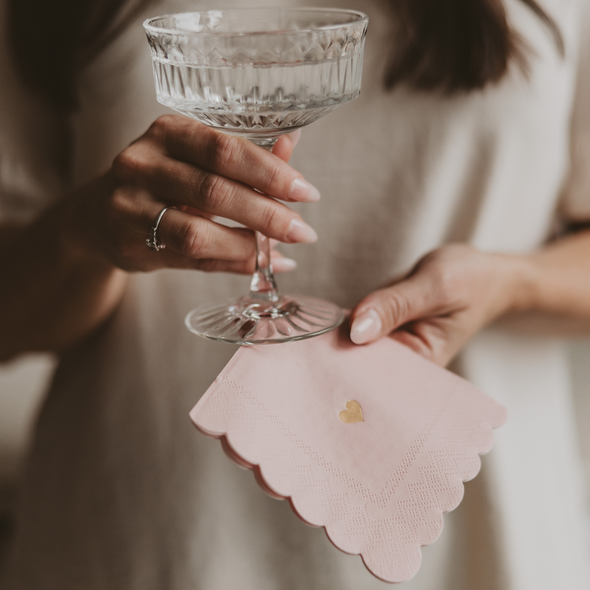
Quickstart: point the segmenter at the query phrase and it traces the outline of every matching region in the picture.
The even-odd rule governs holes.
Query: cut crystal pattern
[[[360,91],[364,41],[367,23],[351,17],[351,23],[332,28],[305,31],[295,30],[281,32],[281,11],[277,11],[274,19],[261,19],[257,10],[241,11],[241,18],[246,11],[252,23],[241,22],[239,26],[247,31],[241,36],[229,33],[235,25],[225,12],[224,19],[217,18],[215,12],[179,14],[151,21],[153,28],[145,26],[152,53],[154,78],[159,102],[208,125],[239,134],[259,133],[264,129],[266,136],[277,135],[311,123],[340,105],[357,97]],[[323,22],[329,13],[317,10],[317,20]],[[171,33],[180,26],[184,27],[182,33]]]

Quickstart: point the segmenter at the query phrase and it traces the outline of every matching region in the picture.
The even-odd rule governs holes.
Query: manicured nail
[[[277,272],[286,272],[294,270],[297,266],[297,262],[295,260],[288,258],[280,257],[278,258],[272,258],[272,264],[273,270]]]
[[[314,243],[318,238],[317,233],[310,226],[298,219],[292,219],[286,236],[288,241],[291,242]]]
[[[376,338],[379,334],[382,327],[382,323],[380,317],[374,309],[370,309],[356,318],[352,324],[350,338],[356,344],[363,344]]]
[[[320,193],[315,187],[306,181],[300,178],[296,178],[292,184],[288,196],[292,201],[307,202],[317,202],[320,198]]]

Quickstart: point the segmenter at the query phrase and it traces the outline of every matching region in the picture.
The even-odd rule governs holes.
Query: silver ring
[[[148,248],[156,252],[160,250],[165,249],[166,245],[159,241],[157,234],[159,225],[165,213],[170,209],[177,209],[173,206],[164,207],[157,217],[155,222],[150,231],[151,234],[149,238],[146,239],[146,243]]]

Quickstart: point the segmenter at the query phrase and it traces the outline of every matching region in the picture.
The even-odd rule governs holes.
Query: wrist
[[[504,269],[506,289],[506,298],[504,306],[503,313],[512,313],[532,310],[535,306],[536,291],[538,282],[537,276],[539,271],[533,255],[501,255],[495,255],[501,263]]]

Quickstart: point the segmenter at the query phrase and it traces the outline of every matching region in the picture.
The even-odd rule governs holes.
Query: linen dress
[[[229,345],[201,340],[184,330],[183,316],[197,304],[246,292],[248,278],[178,270],[133,275],[119,310],[107,324],[63,357],[37,424],[21,501],[12,579],[12,590],[278,590],[360,590],[386,587],[365,570],[359,557],[343,555],[332,546],[321,529],[308,528],[292,514],[287,503],[268,498],[256,485],[251,474],[238,469],[224,455],[219,444],[195,431],[187,414],[236,349]],[[317,244],[286,246],[282,250],[299,261],[298,271],[278,278],[282,290],[321,296],[348,307],[378,286],[408,270],[423,254],[449,241],[468,242],[487,252],[528,253],[543,245],[561,219],[590,220],[590,121],[587,1],[545,0],[542,4],[558,23],[566,43],[566,57],[561,59],[543,23],[519,1],[507,3],[511,23],[530,45],[528,78],[515,65],[501,83],[484,91],[448,97],[417,92],[401,86],[387,93],[382,84],[396,23],[384,4],[376,0],[326,0],[320,4],[363,10],[370,18],[361,97],[305,129],[291,164],[322,191],[322,201],[296,207],[321,236]],[[466,499],[457,511],[446,517],[442,538],[423,551],[422,569],[406,589],[499,590],[589,590],[590,547],[585,534],[585,507],[564,347],[559,339],[528,335],[509,326],[493,326],[472,340],[456,362],[457,370],[508,408],[509,422],[496,433],[495,449],[483,459],[482,473],[466,487]],[[149,54],[139,20],[96,59],[80,80],[80,111],[64,122],[19,87],[9,62],[3,58],[0,123],[1,222],[26,223],[68,188],[60,173],[65,145],[73,146],[74,187],[107,169],[114,156],[166,110],[155,102]],[[148,16],[186,9],[188,4],[167,2],[151,7]],[[190,2],[190,10],[250,4],[242,2]],[[297,5],[286,0],[257,1],[258,5]]]

